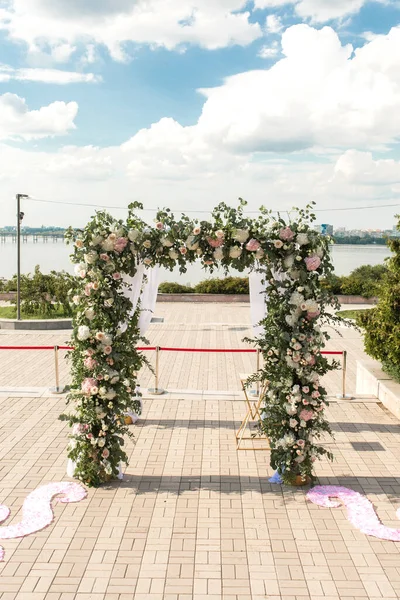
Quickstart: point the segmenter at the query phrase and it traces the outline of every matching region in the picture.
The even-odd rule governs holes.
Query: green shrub
[[[53,271],[49,274],[42,274],[39,266],[36,266],[33,274],[22,274],[20,279],[21,293],[21,310],[28,315],[32,315],[39,314],[43,316],[51,316],[56,312],[62,311],[65,316],[72,316],[73,312],[69,292],[73,286],[76,278],[65,272],[57,272]],[[7,291],[14,291],[17,289],[16,280],[16,275],[6,285]]]
[[[367,354],[381,362],[383,369],[400,382],[400,240],[388,240],[388,244],[394,255],[387,262],[387,271],[380,285],[377,289],[379,301],[376,307],[361,314],[357,317],[357,322],[365,331],[364,341]],[[396,228],[400,231],[400,219]]]
[[[159,287],[159,293],[174,294],[180,294],[193,293],[194,289],[189,286],[186,286],[178,283],[168,282],[162,282]]]
[[[352,272],[348,277],[344,277],[341,285],[342,293],[348,295],[360,295],[367,298],[372,297],[377,295],[380,287],[388,271],[387,265],[377,265],[373,266],[369,265],[365,265],[359,267]]]
[[[225,294],[249,294],[249,282],[248,278],[228,277],[224,279],[211,279],[203,281],[196,285],[194,289],[196,293]]]
[[[321,287],[329,291],[335,295],[339,295],[343,293],[342,288],[344,277],[340,277],[333,274],[328,278],[321,279]]]

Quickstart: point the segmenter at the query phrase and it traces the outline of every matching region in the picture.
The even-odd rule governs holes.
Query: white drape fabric
[[[128,288],[124,288],[124,296],[131,300],[132,304],[132,308],[126,320],[132,319],[137,307],[142,288],[144,273],[145,269],[143,264],[139,264],[134,277],[131,277],[127,275],[123,275],[123,281],[127,283],[132,287]],[[127,328],[127,323],[123,323],[121,328],[124,332]]]
[[[141,311],[138,323],[141,335],[144,336],[148,329],[155,309],[157,299],[158,289],[160,281],[160,269],[158,265],[145,272],[147,280],[144,285],[142,293],[140,297],[141,305]]]
[[[263,333],[263,327],[258,324],[266,317],[266,302],[267,296],[265,291],[268,284],[262,282],[265,278],[265,274],[253,270],[249,275],[250,301],[250,313],[254,336],[259,338]]]

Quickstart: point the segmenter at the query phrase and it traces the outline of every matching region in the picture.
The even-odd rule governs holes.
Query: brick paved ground
[[[134,427],[137,443],[128,445],[130,461],[124,480],[89,492],[87,499],[77,504],[55,504],[55,522],[43,531],[20,540],[4,540],[5,562],[0,563],[0,600],[290,600],[387,599],[400,597],[400,543],[387,542],[363,535],[347,521],[345,509],[320,508],[305,501],[305,490],[271,485],[266,481],[271,472],[268,452],[236,452],[233,434],[243,414],[242,402],[224,394],[194,395],[179,393],[166,397],[145,398],[144,417]],[[327,440],[335,456],[335,462],[318,464],[319,482],[344,485],[364,493],[373,501],[379,516],[387,526],[400,526],[394,515],[400,504],[400,422],[372,400],[332,403],[327,414],[337,437],[335,442]],[[11,397],[0,393],[0,501],[12,509],[12,522],[19,522],[21,505],[28,492],[50,481],[65,480],[66,425],[56,420],[65,405],[62,397]],[[222,330],[229,314],[207,308],[200,316],[193,307],[179,314],[165,307],[166,323],[153,327],[149,337],[152,343],[215,345],[239,344],[243,333]],[[227,361],[228,378],[222,372],[224,365],[219,363],[217,375],[209,362],[210,376],[201,380],[204,363],[194,360],[187,364],[175,357],[164,371],[165,381],[189,388],[203,380],[203,389],[237,389],[236,370],[248,370],[252,363],[235,363],[251,359],[245,355]],[[0,358],[1,386],[46,386],[51,370],[43,357],[24,364],[21,352],[17,369],[8,356]],[[19,339],[18,343],[55,343],[66,336],[0,334],[0,344]],[[345,343],[352,357],[361,350],[361,341],[355,332],[346,332],[345,342],[333,339],[331,348]],[[229,307],[233,327],[247,326],[245,316]],[[339,390],[340,373],[327,381],[333,393]],[[194,323],[191,337],[188,322],[183,330],[177,325],[185,319]],[[353,387],[354,363],[350,361],[350,383]]]

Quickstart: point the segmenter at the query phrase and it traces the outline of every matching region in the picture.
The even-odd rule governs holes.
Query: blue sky
[[[400,3],[362,0],[254,0],[151,0],[145,4],[133,0],[85,2],[86,15],[78,0],[0,0],[0,108],[4,114],[0,126],[3,172],[0,176],[1,197],[13,196],[22,183],[31,195],[58,201],[84,196],[91,203],[128,203],[133,192],[152,208],[166,203],[173,208],[211,207],[220,199],[234,203],[237,196],[247,196],[253,210],[268,198],[278,206],[301,205],[311,197],[323,208],[383,204],[400,198],[400,165],[399,161],[400,111]],[[348,222],[390,226],[395,210],[346,213]],[[38,205],[38,218],[67,223],[71,211]],[[77,208],[75,219],[86,219],[89,211]],[[330,220],[338,224],[345,216],[333,211]],[[6,204],[5,217],[12,219],[12,213]]]

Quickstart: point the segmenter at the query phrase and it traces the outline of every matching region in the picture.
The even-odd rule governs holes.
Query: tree
[[[387,272],[377,290],[379,301],[376,307],[370,310],[362,312],[358,318],[358,324],[364,328],[365,332],[364,343],[367,354],[381,362],[383,369],[400,382],[400,239],[391,239],[386,242],[394,255],[387,262]],[[400,231],[400,215],[396,228]]]

